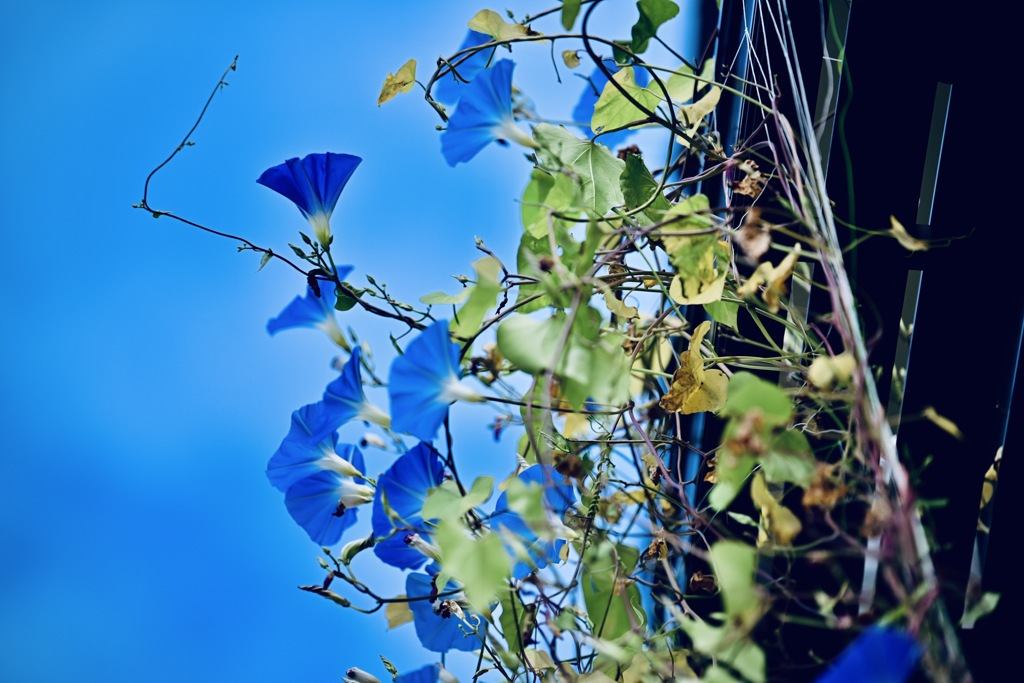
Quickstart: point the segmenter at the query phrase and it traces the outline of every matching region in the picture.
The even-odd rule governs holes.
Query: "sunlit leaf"
[[[521,204],[521,216],[524,229],[531,237],[547,239],[549,229],[554,226],[562,230],[568,230],[572,224],[551,214],[560,214],[566,216],[574,216],[580,213],[578,198],[578,188],[571,178],[563,173],[546,173],[536,168],[532,173],[530,182],[524,192]]]
[[[533,669],[541,670],[546,669],[553,669],[557,667],[547,652],[533,648],[528,648],[524,651],[524,655],[527,661]]]
[[[477,333],[487,312],[495,306],[498,296],[502,289],[499,279],[501,264],[496,258],[488,255],[476,261],[472,264],[477,276],[475,285],[473,285],[467,301],[459,310],[456,317],[451,323],[450,330],[455,336],[467,338]]]
[[[390,100],[399,93],[407,93],[412,89],[415,83],[417,63],[415,59],[409,59],[395,74],[389,73],[387,76],[377,101],[378,107]]]
[[[528,28],[522,25],[506,22],[498,13],[491,10],[480,10],[468,23],[468,27],[472,30],[490,36],[496,40],[508,40],[517,38],[528,34]]]
[[[763,262],[744,284],[737,289],[737,295],[743,297],[750,297],[757,293],[761,285],[765,285],[762,296],[768,310],[774,313],[779,311],[781,301],[780,297],[788,291],[788,284],[801,252],[800,244],[798,242],[793,249],[776,267],[769,262]]]
[[[714,59],[709,58],[705,61],[699,74],[695,75],[692,69],[685,64],[678,67],[673,74],[669,76],[665,83],[670,96],[674,101],[682,103],[689,102],[697,97],[697,93],[714,81]]]
[[[757,554],[754,548],[742,542],[726,540],[712,544],[709,552],[711,561],[720,590],[725,611],[729,617],[750,626],[760,617],[759,608],[760,598],[754,583],[754,577],[757,561]]]
[[[624,169],[620,179],[622,191],[626,208],[632,210],[644,205],[654,197],[654,201],[643,210],[642,214],[650,221],[659,221],[671,207],[667,199],[658,192],[659,185],[655,180],[640,155],[632,152],[626,155]]]
[[[700,412],[715,412],[725,405],[729,379],[723,372],[717,369],[705,370],[703,359],[700,349],[702,340],[710,328],[710,322],[704,320],[692,333],[689,350],[680,353],[680,367],[675,373],[669,390],[660,400],[660,406],[667,411],[689,414]]]
[[[639,318],[639,312],[637,307],[626,305],[623,301],[616,298],[612,289],[601,281],[604,302],[610,312],[624,321],[634,320]]]
[[[1000,599],[1000,594],[992,592],[985,592],[962,618],[961,623],[968,623],[972,624],[982,617],[994,611],[998,604]]]
[[[466,287],[453,295],[449,295],[443,292],[435,292],[420,297],[419,301],[426,304],[435,305],[456,305],[462,303],[469,297],[470,291],[470,287]]]
[[[545,167],[552,170],[568,169],[576,174],[580,190],[580,206],[596,216],[603,216],[611,207],[621,205],[624,201],[619,181],[625,165],[623,161],[615,157],[608,148],[589,140],[580,140],[567,131],[564,127],[541,123],[534,128],[534,136],[539,146],[538,155]]]
[[[421,514],[424,519],[435,519],[456,518],[461,516],[473,508],[481,505],[489,499],[493,490],[493,477],[487,476],[481,476],[474,481],[471,487],[464,496],[459,492],[458,487],[454,481],[445,481],[439,486],[429,490]]]
[[[385,609],[388,631],[409,622],[413,621],[413,614],[407,602],[390,602],[386,604]],[[406,597],[405,595],[400,595],[395,597],[400,600]]]
[[[847,384],[856,368],[856,359],[848,352],[844,352],[835,356],[821,355],[816,357],[808,368],[807,375],[808,381],[817,388],[829,390],[836,384]]]
[[[759,410],[766,424],[770,426],[780,426],[788,423],[793,411],[793,403],[787,394],[775,384],[762,379],[749,372],[736,372],[731,379],[728,398],[722,413],[731,417],[740,417],[753,410]]]
[[[578,50],[563,50],[562,55],[563,61],[568,68],[573,69],[577,68],[581,64],[579,56]]]
[[[653,92],[636,84],[632,67],[627,67],[616,72],[605,86],[596,104],[591,122],[591,127],[594,133],[617,128],[649,118],[649,114],[640,109],[623,94],[622,90],[648,111],[654,112],[662,100]]]
[[[469,536],[464,525],[456,519],[443,519],[436,528],[435,539],[441,552],[443,569],[463,585],[467,599],[475,610],[486,612],[491,602],[505,586],[510,569],[510,563],[501,539],[495,533],[487,532],[475,539]]]
[[[730,301],[719,300],[703,304],[704,310],[711,318],[720,324],[725,325],[735,330],[737,329],[739,303]]]
[[[633,52],[639,54],[644,52],[648,47],[650,39],[655,36],[659,27],[677,15],[679,11],[678,5],[671,0],[639,0],[636,5],[640,12],[640,17],[631,30],[632,39],[631,48]]]

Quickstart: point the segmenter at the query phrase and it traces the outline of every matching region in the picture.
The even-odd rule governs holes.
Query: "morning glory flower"
[[[861,634],[834,662],[831,668],[818,678],[816,683],[859,683],[864,680],[874,683],[902,683],[908,678],[921,654],[921,648],[913,638],[905,633],[894,629],[879,627],[872,627]]]
[[[517,562],[512,570],[513,579],[523,579],[535,569],[542,569],[550,563],[558,562],[565,540],[560,538],[552,541],[542,540],[519,514],[509,509],[506,491],[498,497],[491,521],[492,525],[522,544],[530,560]],[[575,504],[575,491],[572,485],[565,482],[565,478],[547,465],[535,465],[523,470],[517,477],[524,484],[544,486],[543,500],[546,515],[554,528],[564,528],[563,519],[565,512]],[[515,557],[517,548],[509,546],[510,553]]]
[[[361,466],[354,465],[358,451],[354,446],[337,443],[337,435],[334,431],[318,432],[311,426],[320,419],[317,413],[317,404],[311,404],[293,412],[289,432],[268,463],[267,476],[274,487],[285,492],[299,480],[325,470],[329,470],[346,477],[362,477]]]
[[[440,456],[432,447],[421,443],[397,459],[387,471],[378,479],[376,496],[373,503],[372,526],[374,536],[379,539],[373,549],[378,558],[387,564],[403,569],[420,567],[432,558],[413,547],[416,542],[423,542],[429,531],[421,513],[429,489],[439,486],[443,481],[444,466]],[[415,542],[411,545],[405,540],[408,536]],[[386,497],[387,507],[383,504]]]
[[[609,79],[599,67],[596,67],[586,84],[572,113],[573,121],[587,124],[580,128],[588,136],[594,135],[589,124],[593,117],[596,105]],[[625,130],[600,136],[598,140],[607,147],[612,149],[635,131],[629,130]],[[634,71],[635,82],[641,87],[647,87],[649,80],[648,69],[636,67]],[[606,59],[603,63],[613,75],[619,70],[614,60]]]
[[[413,671],[400,675],[395,679],[394,683],[456,683],[459,681],[452,674],[439,665],[435,664],[430,664]]]
[[[351,356],[342,369],[341,375],[327,386],[321,402],[315,404],[318,410],[317,421],[314,431],[333,431],[353,419],[374,423],[386,428],[390,426],[390,417],[380,409],[367,401],[361,377],[361,351],[358,347],[353,349]]]
[[[450,73],[434,83],[432,91],[434,98],[441,102],[456,102],[466,90],[467,84]],[[493,49],[481,50],[473,54],[457,65],[455,69],[459,76],[466,81],[472,81],[479,72],[486,67],[488,61],[493,53]],[[479,46],[492,40],[490,36],[470,29],[458,51]]]
[[[374,489],[365,484],[363,478],[343,475],[334,470],[325,469],[295,482],[285,493],[285,503],[290,515],[307,533],[313,541],[322,546],[336,545],[345,529],[356,523],[356,506],[371,502],[374,496]],[[361,472],[364,468],[362,453],[354,447],[343,449],[342,457],[351,458],[350,462],[356,472]]]
[[[328,247],[330,242],[330,231],[329,220],[341,193],[352,174],[361,161],[360,157],[349,154],[326,153],[308,155],[302,159],[292,158],[279,165],[266,170],[256,181],[293,201],[312,226],[315,235],[322,246]]]
[[[461,373],[459,369],[459,346],[450,340],[448,320],[437,320],[409,344],[403,355],[395,359],[390,370],[388,386],[392,417],[392,428],[396,431],[411,434],[423,441],[432,441],[445,418],[449,405],[457,400],[482,401],[482,397],[460,383]]]
[[[348,350],[349,345],[338,325],[334,315],[335,295],[335,282],[328,280],[319,282],[320,293],[319,297],[312,289],[307,287],[307,293],[305,297],[298,296],[290,302],[278,316],[269,320],[267,324],[267,332],[272,335],[282,330],[304,327],[316,328],[322,330],[339,346]],[[337,270],[338,279],[343,280],[352,270],[353,266],[339,266]]]
[[[444,594],[456,589],[451,582],[443,588],[435,591],[434,580],[436,576],[419,573],[412,573],[406,579],[406,595],[411,599],[408,604],[412,612],[415,629],[422,646],[429,651],[443,653],[453,649],[463,651],[474,651],[481,646],[479,637],[468,635],[459,626],[467,619],[459,602],[460,594],[445,596]],[[467,626],[462,626],[467,630],[472,630]]]
[[[449,119],[447,128],[441,137],[442,152],[449,166],[468,161],[490,143],[497,140],[511,140],[528,147],[536,147],[532,137],[515,124],[512,107],[512,74],[515,64],[510,60],[501,60],[462,88],[463,92],[455,111]]]

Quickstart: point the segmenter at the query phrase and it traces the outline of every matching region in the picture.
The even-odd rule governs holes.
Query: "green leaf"
[[[358,300],[345,292],[340,288],[336,288],[336,294],[335,309],[342,312],[350,310],[357,305]]]
[[[499,593],[498,598],[501,608],[499,619],[503,636],[509,649],[514,652],[519,652],[526,644],[524,637],[529,629],[530,618],[527,614],[527,610],[517,592],[508,588]]]
[[[761,458],[761,465],[767,481],[777,483],[787,482],[804,486],[816,472],[816,460],[812,457],[810,445],[802,432],[790,429],[782,431],[771,440],[769,453]]]
[[[265,265],[270,261],[273,256],[273,251],[267,251],[262,255],[259,267],[258,272],[262,270]]]
[[[464,497],[460,493],[458,487],[454,481],[445,481],[439,486],[429,490],[421,513],[424,519],[437,519],[456,518],[460,517],[473,508],[482,504],[490,498],[493,488],[493,477],[485,476],[476,479]]]
[[[715,470],[717,481],[708,494],[708,502],[715,510],[724,510],[738,494],[757,463],[756,459],[751,456],[742,456],[738,458],[724,450],[719,453]]]
[[[675,205],[664,215],[665,219],[680,217],[662,228],[662,244],[679,273],[679,280],[670,287],[670,296],[678,303],[687,304],[710,303],[721,298],[730,260],[728,247],[719,242],[717,234],[711,231],[693,235],[679,234],[689,231],[705,231],[715,225],[708,213],[711,204],[705,195],[696,194]]]
[[[467,302],[459,309],[456,319],[452,321],[450,329],[456,337],[467,338],[477,333],[487,312],[495,306],[498,296],[502,289],[498,277],[501,270],[501,264],[495,257],[487,255],[472,264],[477,276],[476,284],[472,287]]]
[[[534,128],[534,136],[539,146],[538,155],[544,166],[552,170],[570,169],[575,175],[580,191],[580,206],[596,217],[603,216],[611,208],[624,202],[619,181],[624,168],[624,162],[616,158],[608,148],[589,140],[580,140],[567,131],[564,127],[541,123]]]
[[[379,656],[382,661],[382,663],[391,676],[393,681],[396,680],[399,675],[399,671],[392,662],[382,655]]]
[[[632,28],[632,40],[631,47],[634,53],[643,53],[648,47],[650,39],[656,35],[658,29],[662,24],[676,16],[680,10],[677,4],[671,0],[639,0],[636,5],[640,12],[640,16],[637,22]]]
[[[488,612],[490,603],[505,588],[510,570],[509,559],[501,540],[495,533],[487,532],[476,538],[470,537],[464,525],[456,519],[443,519],[436,528],[435,538],[441,553],[443,569],[462,584],[468,601],[477,612]]]
[[[485,34],[496,40],[508,40],[528,34],[527,27],[519,24],[508,23],[497,13],[491,10],[480,10],[468,23],[468,27],[472,30]]]
[[[658,185],[639,154],[627,153],[625,160],[625,165],[620,181],[625,205],[628,210],[633,210],[643,205],[648,201],[658,192]],[[652,203],[643,210],[643,214],[651,221],[659,221],[671,205],[664,195],[659,194]]]
[[[554,369],[558,364],[559,359],[555,357],[558,346],[559,337],[566,322],[564,314],[557,314],[547,320],[539,321],[524,315],[513,316],[500,323],[497,332],[497,343],[499,349],[506,359],[529,374],[535,375],[546,369]]]
[[[970,608],[963,616],[961,620],[961,626],[965,623],[972,624],[982,617],[994,611],[997,606],[1000,599],[1000,594],[992,592],[985,592]]]
[[[591,127],[595,134],[649,118],[648,114],[637,107],[616,87],[616,83],[644,108],[652,113],[662,101],[656,94],[635,84],[633,67],[626,67],[615,73],[610,81],[606,83],[600,97],[595,105],[594,113],[591,123]]]
[[[434,292],[420,297],[419,302],[431,305],[457,305],[463,302],[469,297],[470,293],[471,287],[465,287],[455,294],[449,295],[443,292]]]
[[[530,182],[524,192],[521,204],[521,216],[524,229],[533,238],[547,237],[549,229],[549,216],[553,213],[574,216],[579,214],[579,208],[574,209],[577,205],[577,187],[570,177],[562,173],[547,173],[536,168],[532,173]],[[562,229],[570,228],[572,224],[560,218],[552,218],[551,223]]]
[[[697,93],[714,81],[714,59],[709,58],[705,62],[699,75],[695,77],[694,72],[690,67],[683,65],[677,68],[675,73],[670,76],[665,83],[670,96],[676,102],[688,102],[696,98]]]
[[[753,547],[742,542],[725,540],[713,544],[710,549],[710,559],[721,594],[725,611],[730,618],[746,622],[747,616],[756,611],[760,600],[754,584],[754,577],[757,561],[757,553]]]
[[[386,78],[378,98],[377,105],[380,106],[400,93],[406,93],[413,89],[416,78],[416,68],[417,64],[415,59],[409,59],[395,74],[389,73]]]
[[[720,324],[730,327],[734,330],[737,330],[739,304],[735,302],[720,300],[703,304],[705,312],[714,320]]]
[[[561,15],[561,21],[563,28],[567,31],[571,30],[579,13],[581,5],[581,0],[564,0]]]
[[[588,544],[584,554],[580,581],[586,607],[594,626],[594,635],[605,640],[612,640],[630,631],[632,627],[631,612],[638,623],[644,623],[646,619],[640,604],[639,592],[635,584],[625,584],[624,579],[630,575],[637,562],[639,551],[629,546],[613,544],[607,540]]]
[[[749,372],[738,372],[731,378],[729,395],[722,413],[730,417],[741,417],[753,410],[759,410],[767,426],[782,426],[788,423],[793,411],[792,401],[786,393],[776,385],[764,380]]]

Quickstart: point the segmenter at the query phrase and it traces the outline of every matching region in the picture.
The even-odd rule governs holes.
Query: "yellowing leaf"
[[[801,250],[800,245],[796,244],[792,251],[775,267],[769,262],[762,263],[750,277],[747,282],[737,289],[737,295],[744,297],[752,297],[763,283],[766,286],[762,296],[769,311],[776,313],[780,307],[780,296],[788,291],[788,281],[792,274]]]
[[[912,237],[901,223],[893,216],[891,216],[891,234],[904,248],[910,251],[922,251],[928,249],[928,242]]]
[[[627,305],[622,301],[616,298],[613,291],[605,285],[602,288],[605,303],[611,313],[626,321],[634,320],[639,318],[639,313],[637,307]]]
[[[380,106],[394,97],[399,93],[407,93],[412,89],[415,83],[415,77],[417,63],[415,59],[409,59],[395,74],[389,73],[387,76],[379,96],[377,104]]]
[[[713,85],[709,92],[700,99],[692,104],[680,107],[678,117],[683,124],[688,126],[685,135],[676,138],[680,145],[687,149],[690,145],[690,141],[697,133],[704,117],[713,111],[719,102],[721,95],[721,88]]]
[[[932,406],[928,406],[922,412],[922,416],[926,419],[930,420],[935,425],[955,438],[959,440],[963,440],[963,435],[955,423],[951,420],[939,414]]]
[[[504,21],[499,14],[491,10],[481,10],[467,23],[470,29],[489,36],[496,40],[507,40],[526,35],[531,31],[525,26]]]
[[[530,666],[535,670],[552,669],[557,667],[547,652],[533,648],[527,648],[524,652],[525,657]]]
[[[385,613],[389,630],[393,629],[403,624],[413,621],[413,613],[406,602],[388,602],[385,608]],[[398,595],[398,599],[405,598],[405,595]]]
[[[564,50],[562,53],[562,57],[565,64],[568,68],[573,69],[577,68],[580,65],[580,61],[577,50]]]
[[[713,412],[719,410],[725,403],[728,384],[728,378],[722,371],[715,369],[705,371],[700,350],[702,340],[710,328],[710,322],[704,321],[692,333],[689,350],[683,352],[680,356],[680,366],[674,375],[670,389],[660,400],[660,406],[667,411],[689,414],[700,412]]]
[[[691,281],[691,286],[686,288],[687,290],[696,289],[691,297],[684,294],[684,282],[679,275],[674,276],[669,286],[669,296],[677,303],[681,305],[702,304],[710,304],[718,301],[723,297],[726,272],[723,268],[720,273],[709,283],[703,283],[699,281]]]
[[[849,381],[856,366],[856,361],[851,353],[845,352],[835,356],[817,356],[808,369],[808,381],[813,385],[822,389],[828,389],[837,383],[843,384]]]
[[[757,472],[754,476],[751,486],[751,497],[755,505],[760,508],[763,526],[759,532],[758,543],[759,547],[766,544],[770,538],[780,546],[791,546],[794,539],[802,529],[802,524],[795,514],[779,502],[770,492],[762,472]]]

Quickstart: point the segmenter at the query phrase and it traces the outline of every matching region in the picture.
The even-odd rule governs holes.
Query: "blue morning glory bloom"
[[[441,102],[455,103],[466,90],[467,84],[450,73],[434,83],[432,91],[434,99]],[[479,51],[466,58],[454,68],[459,76],[466,81],[472,81],[479,72],[486,67],[487,63],[494,51],[493,48]],[[469,30],[458,51],[478,46],[491,41],[491,37],[485,34]]]
[[[834,662],[831,668],[818,678],[816,683],[859,683],[864,680],[874,683],[903,683],[913,670],[921,654],[921,648],[913,638],[902,631],[877,626],[864,631]]]
[[[430,664],[413,671],[400,675],[395,679],[394,683],[458,683],[458,679],[439,664]]]
[[[450,166],[470,160],[491,142],[501,139],[511,140],[528,147],[536,147],[532,137],[515,124],[512,107],[512,76],[514,62],[502,59],[465,86],[455,111],[449,119],[447,128],[441,136],[442,153]]]
[[[302,159],[292,158],[281,164],[266,170],[256,181],[293,201],[310,223],[320,244],[327,248],[330,241],[330,231],[329,220],[341,193],[352,174],[361,161],[360,157],[348,154],[325,153],[308,155]]]
[[[482,401],[480,396],[460,383],[459,346],[450,340],[448,320],[437,320],[408,345],[403,355],[395,359],[390,370],[388,386],[392,418],[392,428],[396,431],[411,434],[423,441],[432,441],[445,418],[449,405],[456,400]]]
[[[319,282],[320,297],[309,287],[305,297],[298,296],[290,302],[278,316],[269,320],[267,324],[267,332],[272,335],[282,330],[304,327],[322,329],[336,344],[348,350],[349,345],[338,325],[334,315],[335,295],[335,285],[333,281],[328,280]],[[343,280],[352,271],[353,266],[338,266],[337,275],[339,280]]]
[[[413,573],[406,578],[406,595],[410,598],[428,598],[428,599],[411,600],[408,604],[413,614],[413,620],[417,635],[423,647],[429,651],[443,653],[453,649],[463,651],[473,651],[479,648],[481,644],[478,637],[466,634],[459,626],[463,623],[462,607],[455,600],[460,595],[442,596],[456,587],[450,583],[436,593],[441,594],[432,603],[429,598],[434,593],[433,577],[427,574]],[[476,615],[465,615],[471,618]],[[468,631],[471,627],[464,626]]]
[[[439,486],[443,481],[444,466],[440,456],[432,447],[424,443],[420,443],[395,461],[392,465],[378,480],[372,515],[373,534],[378,540],[373,549],[378,558],[387,564],[403,569],[420,567],[431,559],[405,542],[408,535],[415,534],[424,537],[430,532],[420,513],[426,500],[428,489]],[[391,515],[384,505],[385,496]]]
[[[591,75],[583,90],[572,115],[574,121],[588,124],[580,128],[588,137],[593,135],[589,123],[593,118],[595,107],[605,86],[609,80],[599,67],[595,67],[594,71]],[[617,132],[603,135],[598,139],[600,143],[612,149],[635,131],[624,130]],[[649,82],[649,75],[647,69],[636,67],[634,71],[635,82],[641,87],[646,87]],[[606,59],[603,64],[614,74],[619,70],[614,60]]]
[[[345,364],[339,377],[328,385],[323,396],[323,400],[316,405],[318,409],[317,422],[313,431],[333,431],[352,419],[356,419],[377,424],[386,428],[390,426],[390,417],[380,409],[367,401],[361,377],[361,351],[358,347],[353,349],[351,356]]]
[[[529,556],[529,561],[518,561],[511,570],[514,579],[523,579],[535,569],[542,569],[550,563],[557,562],[566,540],[558,539],[550,541],[540,539],[520,515],[509,509],[506,492],[502,492],[498,499],[491,520],[492,525],[517,539],[525,548]],[[543,499],[547,514],[554,525],[561,525],[565,513],[574,505],[576,497],[574,487],[560,474],[547,465],[534,465],[522,471],[517,477],[521,482],[545,487]],[[510,553],[515,557],[517,549],[509,547]]]
[[[320,419],[317,414],[317,404],[311,404],[293,412],[289,432],[268,463],[267,476],[273,486],[284,492],[299,480],[325,470],[330,470],[347,477],[357,477],[362,475],[361,465],[357,467],[353,464],[359,451],[353,446],[346,444],[337,445],[337,436],[333,429],[326,432],[317,432],[310,425]],[[361,463],[362,456],[357,456]]]
[[[346,476],[329,469],[325,469],[297,481],[285,493],[285,504],[291,516],[307,533],[312,540],[322,546],[329,546],[338,542],[343,532],[356,522],[356,506],[373,501],[374,490],[365,484],[361,477]],[[362,454],[356,447],[342,449],[341,457],[349,459],[356,472],[362,472],[364,466]]]

